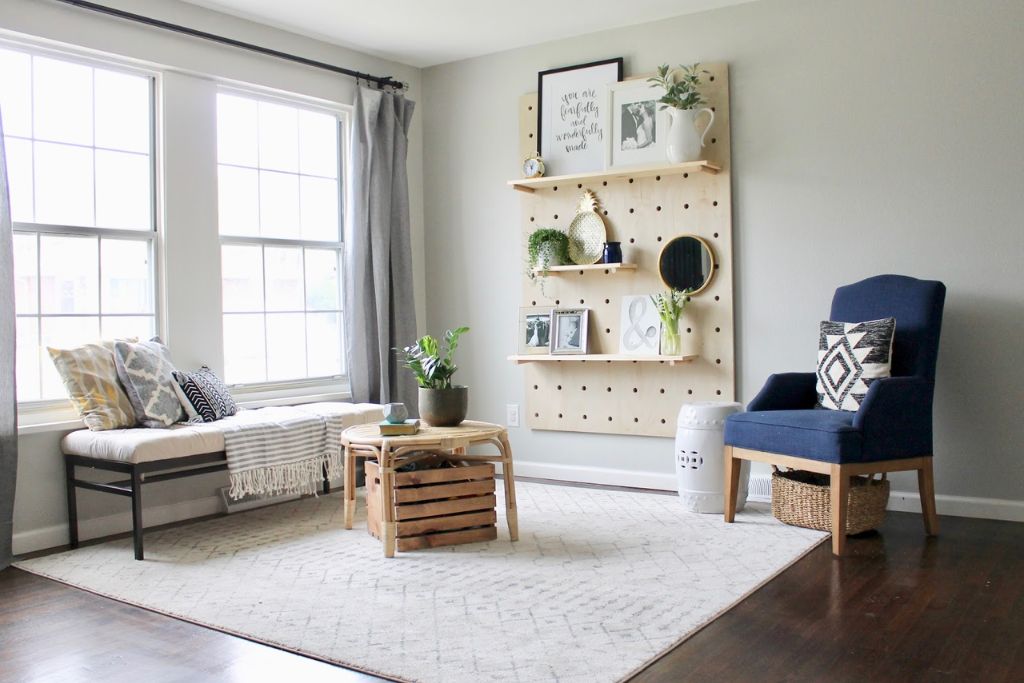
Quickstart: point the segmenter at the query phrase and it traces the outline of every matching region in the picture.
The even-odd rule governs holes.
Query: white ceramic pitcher
[[[714,112],[708,108],[682,110],[670,107],[668,111],[671,120],[666,151],[669,163],[681,163],[700,159],[705,137],[714,120]],[[702,133],[697,133],[696,122],[697,116],[703,112],[707,112],[710,117]]]

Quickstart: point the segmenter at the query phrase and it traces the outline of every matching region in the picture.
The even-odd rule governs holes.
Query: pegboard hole
[[[577,188],[580,189],[582,188],[582,184],[581,183],[577,185]]]
[[[539,386],[535,384],[534,387],[533,385],[534,390],[538,390],[539,388]]]
[[[610,299],[606,298],[604,301],[605,304],[610,304]]]
[[[628,181],[631,185],[634,181],[634,179],[633,178],[629,178]]]
[[[562,385],[558,384],[560,385],[557,385],[557,390],[562,390]]]
[[[539,412],[535,412],[534,415],[535,418],[539,418]]]
[[[580,299],[580,303],[582,306],[585,302],[584,299]]]
[[[603,215],[607,216],[608,214],[608,210],[604,210],[603,213]]]
[[[606,334],[610,334],[611,332],[610,328],[606,328],[605,330]]]
[[[638,389],[637,387],[633,387],[632,389],[633,393],[638,393]]]
[[[683,206],[684,210],[688,210],[690,207],[691,206],[687,203],[686,202]]]
[[[715,265],[714,263],[714,269],[717,270],[720,268],[720,264],[716,263]]]
[[[660,394],[665,394],[665,390],[666,389],[662,388],[658,390]]]
[[[720,390],[716,390],[716,395],[721,395],[722,393],[722,391]]]
[[[721,331],[721,329],[720,327],[716,327],[715,330],[716,334],[717,333]]]
[[[660,236],[657,236],[657,241],[660,242],[662,241],[662,236],[658,235]]]
[[[714,298],[715,301],[720,301],[720,298],[717,294]]]
[[[712,82],[715,80],[715,76],[713,75],[712,74],[709,78],[709,81]]]
[[[687,328],[687,330],[686,330],[688,334],[691,333],[692,333],[692,328]]]
[[[661,176],[659,175],[657,175],[655,179],[657,180],[655,181],[659,181],[661,180]]]
[[[713,206],[718,206],[718,201],[716,200],[714,201],[713,202]]]
[[[716,232],[712,234],[714,238],[718,238],[719,237],[719,233]]]
[[[581,418],[585,420],[589,418],[588,417],[586,414],[583,414]]]
[[[528,106],[528,111],[532,111],[533,109],[532,105],[530,106]]]
[[[611,388],[610,386],[606,388],[607,392],[611,392],[612,390],[612,386]]]
[[[608,419],[609,422],[613,421],[613,417],[611,416],[609,416]]]
[[[666,420],[667,419],[663,418],[660,420],[661,424],[666,424]]]
[[[535,220],[536,219],[532,216],[529,218],[530,222],[534,222]]]
[[[687,395],[691,395],[693,394],[693,390],[692,389],[688,389],[687,393],[689,394]]]
[[[635,242],[635,238],[630,238],[629,241],[630,244],[634,244]]]
[[[716,138],[712,138],[711,141],[712,144],[714,144],[718,141],[717,140]]]
[[[556,299],[555,302],[556,305],[560,305],[560,300]]]
[[[558,190],[558,186],[553,186],[553,191],[557,191]]]
[[[563,414],[562,413],[558,413],[558,417],[559,419],[563,418]]]
[[[607,181],[603,181],[602,184],[603,186],[607,186]]]
[[[629,208],[628,211],[631,214],[635,213],[634,212],[634,208]]]
[[[531,302],[532,307],[537,305],[535,300]]]
[[[662,209],[662,207],[660,206],[656,206],[656,211],[660,212]]]
[[[581,387],[582,391],[586,391],[587,389],[586,385],[582,385]]]
[[[685,179],[688,178],[688,173],[684,173],[682,177]]]
[[[634,423],[638,423],[639,422],[639,418],[635,417],[633,419]]]
[[[558,219],[558,215],[556,214],[554,214],[553,217],[556,221]]]
[[[528,137],[532,139],[534,136],[534,134],[533,133],[529,133]]]

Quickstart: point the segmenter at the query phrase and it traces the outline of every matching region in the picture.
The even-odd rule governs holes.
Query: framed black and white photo
[[[667,162],[666,151],[668,131],[670,124],[669,114],[657,102],[665,93],[664,88],[647,83],[645,79],[634,79],[609,85],[607,89],[605,128],[608,133],[608,143],[605,147],[606,157],[606,169]]]
[[[550,354],[586,354],[588,346],[588,331],[589,309],[555,308],[551,314]]]
[[[607,105],[606,87],[621,80],[623,73],[623,57],[541,71],[538,76],[538,113],[537,136],[538,151],[544,160],[546,174],[551,175],[563,175],[604,170],[607,137],[606,128],[607,117],[603,111]]]
[[[547,306],[525,306],[519,308],[519,318],[517,342],[517,351],[519,355],[538,354],[549,354],[550,348],[551,314],[553,307]]]

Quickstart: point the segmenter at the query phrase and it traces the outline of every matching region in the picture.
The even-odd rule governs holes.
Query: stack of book
[[[397,423],[391,423],[387,421],[383,421],[379,423],[379,431],[382,436],[399,436],[416,434],[419,430],[420,421],[417,419],[408,419],[403,422]]]

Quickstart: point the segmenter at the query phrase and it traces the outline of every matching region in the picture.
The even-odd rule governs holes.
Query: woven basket
[[[803,471],[781,471],[774,467],[772,478],[772,515],[786,524],[826,531],[831,531],[831,500],[829,476]],[[880,526],[884,519],[891,486],[883,473],[881,479],[876,480],[871,476],[864,477],[858,476],[852,477],[848,497],[848,509],[846,523],[846,535],[862,533]]]

